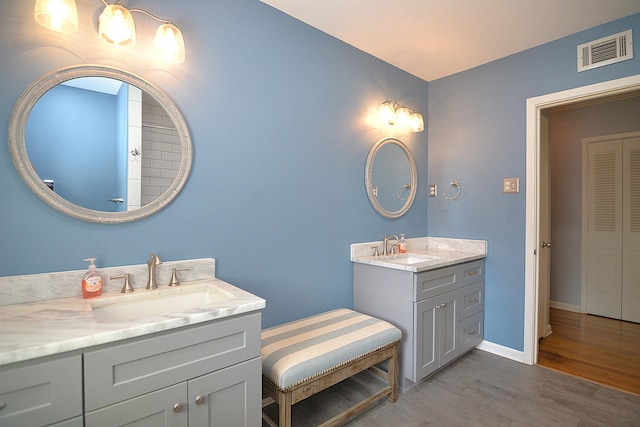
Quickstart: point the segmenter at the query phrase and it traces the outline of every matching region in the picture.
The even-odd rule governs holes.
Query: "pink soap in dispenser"
[[[90,262],[89,269],[84,275],[82,279],[82,291],[84,299],[100,296],[102,292],[103,283],[103,279],[99,272],[96,269],[94,262],[97,258],[88,258],[83,260]]]
[[[398,241],[398,253],[407,253],[408,247],[407,243],[405,239],[404,234],[399,235],[401,236],[399,240]]]

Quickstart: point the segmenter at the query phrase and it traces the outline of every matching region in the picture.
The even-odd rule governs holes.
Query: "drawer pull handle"
[[[196,397],[195,401],[196,405],[200,405],[204,403],[205,399],[204,396],[200,395]]]
[[[478,273],[477,270],[472,270],[471,272],[470,270],[468,274],[471,276],[473,276],[477,274]]]
[[[184,407],[185,406],[181,403],[175,403],[173,407],[173,412],[175,413],[179,413],[183,411]]]
[[[474,335],[478,332],[474,330],[475,331],[470,331],[469,330],[468,335]]]
[[[7,404],[4,402],[0,402],[0,411],[6,408]]]
[[[469,303],[473,303],[477,302],[477,299],[476,298],[472,298],[468,300]]]

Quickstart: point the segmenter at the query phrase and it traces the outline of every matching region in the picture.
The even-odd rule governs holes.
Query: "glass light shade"
[[[159,26],[156,32],[154,42],[154,49],[157,55],[166,62],[173,63],[181,63],[185,61],[185,51],[184,40],[181,32],[174,24],[166,23]]]
[[[35,4],[34,15],[35,20],[41,25],[54,31],[65,33],[72,33],[78,31],[78,19],[77,8],[74,0],[37,0]]]
[[[417,112],[413,112],[410,117],[411,129],[414,132],[420,132],[424,130],[424,122],[423,118],[421,114]]]
[[[108,43],[120,46],[135,46],[136,40],[135,25],[130,11],[118,4],[113,4],[105,7],[98,20],[98,31],[101,38]]]
[[[401,127],[408,128],[410,125],[410,117],[411,113],[409,109],[405,107],[402,107],[396,110],[396,121],[397,125]]]
[[[389,101],[385,101],[379,108],[379,116],[384,122],[390,124],[388,125],[393,125],[395,122],[395,115],[396,117],[395,109],[393,103]]]

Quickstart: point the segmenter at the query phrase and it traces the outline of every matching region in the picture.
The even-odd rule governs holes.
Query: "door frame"
[[[585,101],[640,90],[640,74],[632,76],[526,99],[526,187],[525,254],[525,304],[524,323],[523,362],[529,364],[537,364],[538,348],[538,337],[537,325],[538,321],[539,267],[539,260],[536,254],[540,248],[539,227],[540,214],[539,209],[540,187],[539,179],[540,171],[540,116],[543,109]]]

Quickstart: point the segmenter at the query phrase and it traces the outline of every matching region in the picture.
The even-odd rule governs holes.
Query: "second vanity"
[[[260,425],[261,414],[260,310],[266,305],[264,300],[214,277],[215,259],[174,262],[179,267],[189,267],[180,286],[149,291],[139,287],[131,294],[123,295],[116,291],[88,300],[76,296],[3,305],[0,313],[0,426],[18,425],[91,426],[118,425],[163,426]],[[23,298],[34,279],[47,281],[66,280],[54,275],[2,278],[0,297],[7,303],[7,287],[12,287],[12,298]],[[147,301],[156,298],[158,308],[168,300],[175,300],[158,312],[148,311]],[[129,272],[139,267],[122,267]]]
[[[444,366],[472,349],[483,340],[484,280],[484,259],[487,253],[486,241],[424,237],[426,238],[407,239],[409,250],[406,254],[373,255],[374,247],[378,246],[378,253],[383,253],[380,242],[359,243],[351,246],[351,258],[354,270],[354,309],[391,322],[404,332],[400,348],[399,384],[402,390],[406,390]]]

